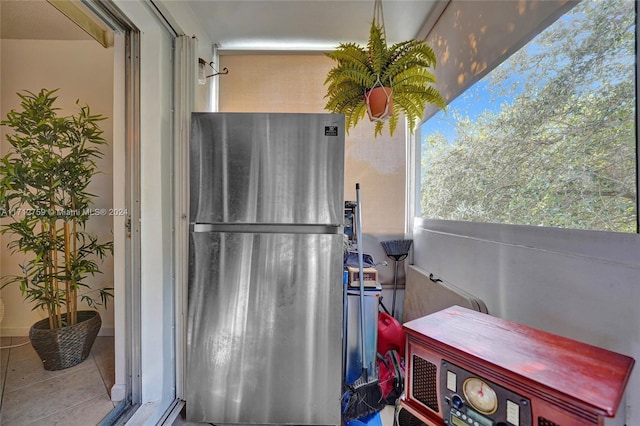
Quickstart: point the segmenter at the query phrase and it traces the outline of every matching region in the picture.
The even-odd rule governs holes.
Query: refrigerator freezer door
[[[342,234],[296,234],[212,232],[191,232],[190,237],[190,269],[188,337],[187,400],[187,421],[220,424],[340,425],[342,278]]]
[[[344,116],[336,114],[214,113],[193,113],[192,118],[191,143],[190,223],[286,223],[309,224],[343,224]]]

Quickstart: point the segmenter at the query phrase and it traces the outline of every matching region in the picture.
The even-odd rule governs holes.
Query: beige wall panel
[[[333,66],[333,61],[320,54],[302,55],[220,55],[220,68],[227,67],[230,74],[219,76],[219,112],[287,112],[310,113],[326,112],[324,106],[326,102],[324,81],[328,72]],[[374,124],[365,119],[349,132],[346,139],[345,190],[345,200],[355,200],[355,183],[360,183],[363,209],[363,232],[370,234],[403,234],[405,211],[405,133],[400,124],[392,139],[388,134],[388,129],[383,130],[383,136],[374,137]]]
[[[113,98],[113,48],[105,49],[93,40],[83,41],[55,41],[2,39],[1,44],[0,95],[0,116],[4,119],[8,111],[19,108],[19,99],[15,94],[23,89],[36,93],[43,88],[51,89],[59,88],[57,106],[61,109],[60,114],[66,115],[75,114],[78,110],[75,104],[77,99],[83,104],[88,104],[92,112],[108,116],[107,120],[100,122],[104,132],[103,136],[110,144],[102,148],[105,155],[97,164],[101,173],[96,176],[88,190],[97,195],[95,208],[108,209],[113,206],[112,184]],[[31,305],[23,301],[19,290],[16,286],[2,290],[2,295],[5,305],[5,314],[0,329],[1,335],[27,335],[29,327],[36,321],[45,317],[43,311],[31,311]],[[11,254],[7,248],[8,236],[4,235],[0,237],[0,275],[18,274],[22,257]],[[88,229],[102,240],[113,240],[112,217],[107,214],[94,216],[89,221]],[[91,278],[98,286],[113,287],[113,260],[109,255],[102,267],[103,273]],[[113,312],[111,303],[108,310],[100,310],[103,323],[102,333],[111,333],[113,329]],[[3,126],[1,130],[0,154],[4,156],[10,147],[5,138],[8,129]]]
[[[228,68],[229,74],[219,76],[219,110],[223,112],[290,112],[313,113],[324,112],[324,81],[327,73],[332,66],[332,61],[322,55],[220,55],[220,69]]]

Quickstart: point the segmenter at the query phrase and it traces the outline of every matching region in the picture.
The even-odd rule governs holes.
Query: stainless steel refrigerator
[[[331,114],[231,113],[193,113],[190,154],[190,216],[186,407],[188,421],[223,424],[340,425],[343,237],[344,116]]]

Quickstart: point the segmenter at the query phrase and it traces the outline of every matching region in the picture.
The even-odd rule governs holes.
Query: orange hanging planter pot
[[[392,88],[379,86],[381,87],[376,87],[366,92],[364,96],[364,100],[370,121],[383,121],[391,117],[393,110],[393,92]]]

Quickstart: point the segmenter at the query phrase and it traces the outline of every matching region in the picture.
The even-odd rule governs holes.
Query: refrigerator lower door
[[[340,425],[342,278],[342,235],[214,232],[191,232],[190,237],[190,267],[186,404],[188,421],[221,424]]]

